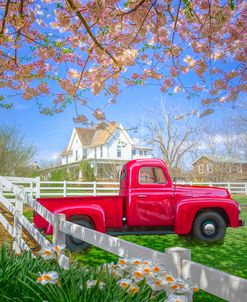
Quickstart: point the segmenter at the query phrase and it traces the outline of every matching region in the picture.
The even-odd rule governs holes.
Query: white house
[[[96,176],[100,178],[117,178],[119,171],[124,163],[132,159],[143,158],[148,158],[152,157],[152,148],[137,146],[121,124],[102,122],[91,128],[74,128],[67,148],[61,153],[62,165],[68,165],[81,162],[81,161],[86,160],[90,161]]]

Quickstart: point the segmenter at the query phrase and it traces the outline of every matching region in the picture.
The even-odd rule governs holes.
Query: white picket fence
[[[21,250],[31,250],[22,237],[22,226],[28,231],[40,246],[49,246],[51,243],[22,215],[23,209],[23,204],[26,203],[49,222],[53,225],[53,244],[61,244],[65,243],[65,234],[68,234],[121,257],[137,257],[143,259],[151,259],[154,263],[164,265],[168,273],[176,277],[190,278],[193,284],[197,284],[199,288],[224,299],[228,301],[237,302],[247,302],[247,280],[191,261],[191,251],[183,248],[172,248],[168,249],[163,253],[131,243],[121,239],[117,238],[68,222],[64,214],[55,215],[45,208],[34,199],[28,189],[15,185],[9,180],[0,176],[0,201],[13,215],[14,219],[14,223],[13,227],[9,223],[4,216],[0,213],[0,223],[9,233],[15,239],[14,246],[17,253]],[[69,258],[63,255],[58,258],[59,265],[65,269],[69,269]],[[13,205],[13,200],[10,201],[1,194],[7,191],[10,192],[15,196]],[[193,297],[188,294],[188,300],[192,301]]]
[[[35,178],[4,177],[13,183],[19,186],[23,186],[27,192],[31,193],[32,197],[58,196],[62,196],[64,197],[69,196],[108,195],[114,195],[118,194],[119,188],[119,182],[90,182],[68,181],[41,181],[39,177]],[[240,194],[247,195],[247,182],[210,182],[206,183],[194,182],[181,182],[180,184],[194,185],[211,186],[222,187],[228,189],[231,194]],[[4,196],[10,198],[14,195],[7,190],[4,192]]]

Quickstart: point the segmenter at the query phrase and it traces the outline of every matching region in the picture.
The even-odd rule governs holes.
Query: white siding
[[[132,146],[122,131],[118,130],[114,133],[114,135],[110,140],[107,145],[108,148],[107,153],[108,159],[109,159],[130,160],[131,158]],[[121,157],[117,157],[117,146],[120,145],[121,147]]]

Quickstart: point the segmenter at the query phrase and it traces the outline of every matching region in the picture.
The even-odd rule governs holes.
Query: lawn
[[[121,236],[122,239],[160,251],[164,252],[166,248],[175,247],[182,247],[192,249],[192,260],[205,265],[242,277],[247,279],[247,227],[235,229],[228,229],[224,242],[215,244],[208,244],[195,241],[188,238],[181,238],[177,235],[155,236]],[[92,266],[97,266],[100,264],[117,260],[117,256],[114,255],[97,248],[93,247],[85,253],[74,253],[71,258],[78,260],[82,265],[86,264]],[[199,302],[199,301],[208,302],[208,301],[217,302],[223,301],[222,299],[212,296],[201,291],[195,294],[194,301]],[[247,196],[239,196],[235,195],[233,199],[237,200],[240,204],[247,204]],[[247,222],[247,207],[243,207],[241,216]],[[31,213],[27,211],[26,215],[31,219]]]
[[[193,240],[185,238],[181,238],[176,235],[156,236],[122,236],[121,238],[128,241],[151,248],[155,250],[164,251],[166,248],[179,246],[180,247],[188,248],[192,250],[192,260],[205,265],[242,277],[247,279],[247,227],[235,229],[228,229],[224,242],[215,244],[207,244],[193,241]],[[90,264],[92,267],[105,262],[117,261],[117,257],[114,255],[97,248],[93,247],[87,253],[75,254],[72,256],[83,264]],[[199,301],[208,302],[208,301],[217,302],[223,301],[222,299],[212,296],[201,291],[195,295],[194,301],[199,302]],[[234,199],[243,204],[247,204],[247,196],[234,196]],[[242,218],[247,222],[247,208],[242,208]]]

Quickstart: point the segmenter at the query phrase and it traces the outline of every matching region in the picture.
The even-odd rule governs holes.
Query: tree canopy
[[[76,0],[14,0],[16,1],[5,0],[0,2],[0,79],[0,107],[11,107],[11,98],[20,96],[26,100],[36,99],[41,113],[49,114],[62,112],[68,103],[74,102],[77,107],[81,105],[90,107],[95,118],[99,120],[105,119],[105,115],[101,107],[91,108],[87,101],[87,93],[107,96],[109,105],[115,103],[122,90],[129,86],[155,84],[162,93],[184,93],[189,98],[193,97],[200,98],[203,108],[201,112],[194,110],[190,113],[201,117],[213,112],[213,105],[219,103],[234,102],[247,88],[246,58],[247,42],[246,34],[247,12],[247,2],[243,0],[230,1],[210,0],[120,0],[93,0],[88,1]],[[88,116],[78,114],[74,122],[87,122]],[[176,116],[177,120],[184,116]]]
[[[32,143],[27,143],[24,136],[20,134],[17,128],[12,126],[2,125],[0,127],[0,175],[23,175],[23,174],[27,175],[34,172],[30,165],[36,152],[36,149]]]

